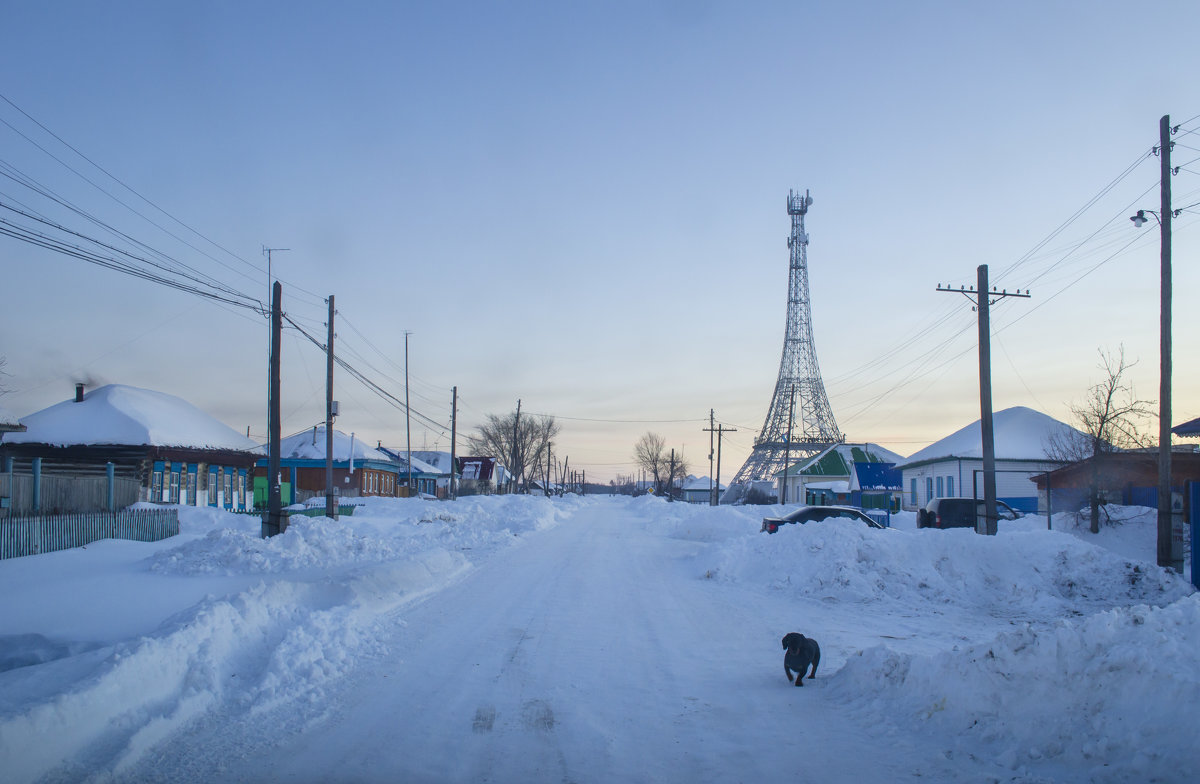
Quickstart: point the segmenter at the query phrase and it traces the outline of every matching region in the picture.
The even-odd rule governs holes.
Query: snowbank
[[[165,548],[133,542],[104,542],[122,549],[156,549],[138,567],[158,577],[162,591],[178,591],[178,579],[222,575],[235,587],[249,575],[264,577],[251,587],[182,607],[147,636],[107,646],[78,640],[67,643],[39,634],[14,634],[0,614],[0,660],[10,668],[0,674],[0,766],[6,781],[30,781],[56,770],[67,779],[83,778],[96,754],[118,775],[155,743],[210,712],[265,712],[285,702],[319,709],[326,685],[344,676],[359,658],[379,653],[381,615],[451,583],[481,557],[519,541],[521,536],[553,526],[579,502],[507,497],[484,497],[453,504],[401,499],[370,499],[352,515],[339,519],[295,517],[286,533],[268,540],[259,539],[259,518],[181,506],[181,537]],[[134,605],[105,603],[102,596],[77,598],[100,613],[138,612]],[[48,603],[43,612],[53,614],[63,609]]]
[[[1161,608],[1142,606],[1112,609],[1086,618],[1064,620],[1049,629],[1026,628],[1002,635],[991,642],[931,656],[905,655],[884,647],[875,647],[852,659],[834,678],[831,686],[838,698],[852,703],[873,722],[892,724],[909,732],[926,732],[934,725],[947,737],[958,739],[951,754],[991,756],[1018,776],[1028,776],[1033,765],[1040,775],[1056,771],[1065,778],[1104,782],[1186,780],[1200,770],[1200,751],[1191,710],[1200,702],[1200,669],[1196,668],[1200,639],[1200,596],[1193,595]]]

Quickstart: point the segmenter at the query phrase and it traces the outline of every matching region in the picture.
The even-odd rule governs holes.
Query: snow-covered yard
[[[5,781],[723,781],[802,780],[1191,781],[1200,763],[1191,714],[1200,702],[1200,599],[1185,578],[1154,566],[1154,512],[1122,509],[1125,520],[1095,536],[1074,529],[1047,531],[1044,517],[1010,523],[994,538],[963,531],[916,530],[911,513],[894,516],[891,531],[829,521],[759,534],[759,519],[779,507],[709,508],[652,499],[489,497],[446,502],[373,498],[350,517],[298,519],[284,536],[261,540],[258,519],[183,507],[181,536],[154,544],[102,541],[83,548],[0,563],[0,766]],[[797,690],[783,678],[781,636],[797,630],[821,642],[818,677]]]

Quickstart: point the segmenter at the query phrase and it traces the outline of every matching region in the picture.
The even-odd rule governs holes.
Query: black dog
[[[796,670],[797,674],[794,681],[796,686],[803,686],[802,682],[806,671],[811,664],[812,671],[807,677],[814,678],[820,661],[820,651],[818,643],[813,639],[798,633],[789,633],[782,638],[782,647],[786,650],[784,662],[785,673],[790,683],[793,679],[792,670]]]

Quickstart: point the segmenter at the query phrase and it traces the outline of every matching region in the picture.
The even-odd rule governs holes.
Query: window
[[[219,478],[219,468],[212,466],[208,466],[206,476],[208,496],[208,504],[211,506],[217,506],[217,489]]]
[[[197,491],[197,466],[193,465],[189,468],[187,479],[187,498],[190,503],[194,504],[198,504]]]
[[[934,497],[933,492],[934,492],[933,477],[926,477],[926,499],[931,501]]]
[[[943,477],[940,476],[936,478],[936,490],[938,498],[944,497],[944,492]]]
[[[914,504],[914,505],[918,503],[917,490],[917,478],[910,478],[910,503]]]
[[[246,474],[244,470],[240,470],[238,474],[237,501],[237,505],[239,509],[245,509],[246,507],[245,497],[246,493]]]
[[[947,496],[950,497],[955,497],[954,486],[954,476],[946,476]]]
[[[162,500],[164,464],[161,462],[155,462],[151,479],[150,498],[153,501],[157,501]]]
[[[222,472],[223,482],[222,480],[223,498],[224,506],[228,508],[232,505],[233,500],[232,491],[232,471],[223,467]]]
[[[174,466],[170,473],[169,496],[167,500],[171,503],[178,504],[180,496],[180,473],[179,466]]]

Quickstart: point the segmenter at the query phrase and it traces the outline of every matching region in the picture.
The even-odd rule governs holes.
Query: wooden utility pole
[[[993,298],[997,300],[1007,297],[1030,298],[1028,290],[1022,294],[1019,289],[1014,293],[989,290],[987,265],[980,265],[977,269],[977,290],[943,288],[940,283],[937,290],[961,293],[976,303],[978,318],[978,342],[981,416],[980,420],[983,463],[984,495],[985,512],[982,522],[977,517],[976,526],[977,533],[995,535],[997,531],[995,461],[994,437],[992,407],[990,356],[990,305]]]
[[[411,332],[405,330],[405,395],[406,429],[407,469],[407,493],[406,497],[412,497],[413,493],[412,474],[411,433],[411,413],[409,405],[409,383],[408,360],[408,338]]]
[[[271,352],[269,360],[270,370],[268,417],[268,507],[267,518],[263,525],[262,536],[265,538],[282,533],[282,510],[280,481],[280,444],[281,436],[280,413],[280,363],[282,320],[281,297],[281,284],[276,281],[273,285],[271,320]]]
[[[325,420],[326,440],[325,478],[326,516],[337,520],[338,510],[335,496],[333,462],[333,450],[334,446],[333,421],[334,335],[335,297],[331,294],[328,299],[327,364],[326,416]]]
[[[452,500],[456,498],[456,486],[455,477],[457,464],[456,463],[456,431],[457,409],[457,385],[452,388],[451,447],[451,454],[450,477],[449,495]]]
[[[1172,356],[1172,291],[1171,224],[1173,215],[1171,196],[1171,128],[1168,114],[1160,118],[1160,230],[1161,234],[1160,263],[1161,284],[1160,293],[1160,388],[1158,512],[1157,519],[1157,564],[1162,567],[1175,567],[1182,572],[1182,551],[1177,564],[1172,553],[1172,482],[1171,478]]]
[[[721,443],[722,436],[724,432],[736,432],[737,428],[728,428],[721,425],[713,426],[714,416],[710,408],[710,428],[704,430],[710,433],[710,442],[711,444],[712,434],[716,433],[716,467],[715,490],[712,484],[712,480],[710,480],[710,505],[716,506],[720,506],[720,465]],[[713,457],[710,450],[710,462]]]
[[[514,426],[510,456],[509,475],[510,493],[515,492],[516,488],[516,477],[513,469],[515,468],[517,456],[517,442],[519,431],[519,426],[521,403],[519,398],[514,421]]]
[[[673,447],[671,450],[670,463],[670,468],[667,480],[668,501],[673,501],[674,497],[673,487],[675,466],[675,451]]]
[[[716,414],[711,407],[708,410],[708,503],[709,507],[715,507],[716,503],[716,498],[713,492],[713,425],[715,424]]]

